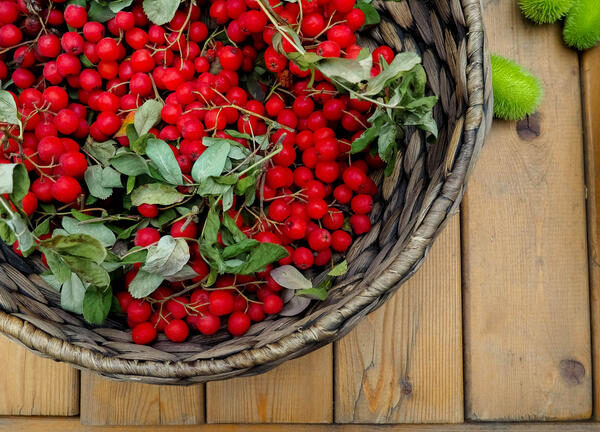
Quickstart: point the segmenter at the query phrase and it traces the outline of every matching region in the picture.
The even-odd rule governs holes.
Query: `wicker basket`
[[[374,179],[380,186],[380,193],[371,215],[373,229],[353,244],[347,256],[349,272],[337,280],[328,300],[317,304],[300,316],[279,318],[254,324],[245,336],[231,339],[224,331],[212,336],[194,335],[187,343],[175,344],[160,338],[152,347],[133,344],[122,322],[110,321],[98,329],[84,323],[80,317],[62,310],[58,293],[46,285],[36,272],[44,269],[38,259],[23,261],[3,244],[0,254],[0,331],[38,354],[119,380],[133,380],[150,383],[183,385],[265,372],[285,361],[308,353],[345,335],[367,314],[379,307],[419,268],[434,239],[446,222],[458,209],[467,179],[474,165],[492,118],[491,74],[484,33],[480,0],[406,0],[398,2],[376,0],[374,4],[382,16],[382,23],[364,38],[387,44],[399,51],[412,50],[421,54],[428,77],[429,89],[441,99],[433,111],[441,132],[437,143],[427,142],[423,133],[411,128],[406,135],[403,152],[391,177]]]

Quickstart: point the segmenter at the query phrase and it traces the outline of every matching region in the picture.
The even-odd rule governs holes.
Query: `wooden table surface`
[[[0,337],[0,430],[15,431],[177,430],[319,432],[373,430],[425,431],[538,430],[541,423],[488,423],[526,421],[567,423],[543,423],[545,430],[599,430],[600,400],[600,371],[600,274],[598,205],[600,196],[600,116],[600,47],[581,55],[562,46],[560,25],[536,26],[524,21],[514,0],[483,0],[490,50],[521,62],[542,79],[547,93],[538,114],[519,124],[496,121],[471,180],[460,214],[453,219],[437,241],[422,269],[382,308],[368,317],[347,337],[308,356],[289,362],[265,375],[184,388],[112,382],[36,356]],[[91,427],[87,425],[140,425],[144,427]],[[247,423],[289,423],[285,426],[251,425]],[[359,424],[383,424],[395,426],[363,426]],[[446,426],[417,425],[439,423]]]

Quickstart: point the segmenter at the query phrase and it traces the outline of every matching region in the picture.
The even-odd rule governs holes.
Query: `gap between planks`
[[[598,432],[598,424],[587,422],[572,422],[570,423],[478,423],[431,425],[416,425],[412,424],[400,425],[335,425],[281,424],[211,425],[179,426],[176,432],[502,432]],[[77,418],[68,419],[62,418],[44,418],[0,417],[0,431],[5,432],[160,432],[174,431],[173,427],[165,426],[103,426],[89,426],[81,425]]]
[[[592,323],[593,349],[594,393],[594,417],[597,421],[600,417],[600,249],[600,135],[600,46],[583,53],[581,71],[584,107],[585,143],[586,178],[588,205],[587,209],[588,221],[588,244]]]
[[[518,134],[516,123],[496,121],[480,157],[463,202],[462,213],[465,349],[465,385],[466,417],[473,420],[569,420],[590,418],[592,406],[589,299],[583,169],[581,109],[578,55],[563,45],[560,26],[536,26],[522,18],[517,1],[484,1],[487,30],[491,51],[511,58],[528,68],[544,82],[546,94],[539,113],[530,119],[533,128],[521,127]]]

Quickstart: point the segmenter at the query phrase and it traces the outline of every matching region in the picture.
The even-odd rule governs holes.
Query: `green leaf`
[[[203,233],[203,237],[210,245],[217,243],[217,239],[219,231],[220,225],[219,217],[216,210],[212,207],[207,214],[204,226]]]
[[[228,129],[224,131],[226,134],[231,136],[235,138],[240,138],[245,139],[252,140],[252,136],[248,134],[240,132],[234,129]],[[227,140],[232,142],[236,142],[232,140]]]
[[[40,246],[53,250],[64,257],[68,255],[75,257],[88,259],[99,264],[105,259],[107,253],[100,241],[90,235],[81,233],[82,234],[56,235],[50,239],[45,240],[40,243]]]
[[[11,198],[15,203],[19,203],[28,192],[30,183],[27,171],[23,164],[0,164],[0,194],[11,194]]]
[[[131,253],[125,257],[121,259],[121,262],[126,265],[130,265],[138,263],[144,263],[146,262],[147,254],[147,250],[143,249],[138,250],[134,252],[134,248],[133,248],[127,253]]]
[[[156,99],[149,99],[142,104],[137,110],[134,117],[134,125],[137,133],[140,136],[147,134],[153,126],[157,124],[161,118],[161,111],[163,107],[163,103]]]
[[[133,190],[135,188],[136,182],[136,177],[134,176],[129,176],[127,180],[126,187],[126,194],[130,194]]]
[[[225,264],[220,252],[217,248],[208,242],[204,241],[199,244],[200,251],[204,259],[206,260],[210,267],[220,274],[224,273],[225,269]],[[211,286],[210,282],[208,285]],[[211,280],[211,277],[208,278]]]
[[[328,276],[330,276],[334,277],[343,275],[347,273],[348,269],[347,261],[343,260],[335,266],[328,272]]]
[[[269,264],[288,256],[287,250],[283,247],[279,245],[271,243],[261,243],[259,246],[252,250],[245,264],[238,269],[237,274],[252,274],[264,269]]]
[[[230,188],[223,194],[222,203],[223,212],[227,212],[233,206],[234,192],[233,188]]]
[[[43,235],[48,234],[50,230],[50,217],[49,217],[45,219],[40,223],[39,223],[33,231],[33,235],[37,237],[39,237]]]
[[[128,251],[126,256],[121,258],[116,254],[109,251],[107,257],[102,265],[109,273],[123,267],[139,263],[144,263],[146,258],[147,252],[145,249],[141,249],[135,246],[132,250]],[[137,251],[134,249],[139,249]]]
[[[122,184],[121,177],[120,173],[110,167],[104,167],[102,174],[102,186],[108,188],[123,188]]]
[[[48,266],[56,278],[59,283],[63,284],[69,280],[70,280],[72,271],[62,259],[59,254],[52,250],[43,247],[39,250],[45,255]]]
[[[244,265],[245,261],[241,259],[235,258],[237,259],[231,259],[227,260],[224,262],[225,266],[225,273],[237,273],[238,269],[243,265]]]
[[[181,270],[174,274],[170,276],[165,277],[165,279],[172,282],[179,281],[184,281],[193,279],[199,276],[189,265],[185,265]]]
[[[362,151],[372,142],[377,138],[383,119],[380,119],[370,127],[363,132],[360,137],[353,141],[351,145],[351,153],[358,153]]]
[[[93,286],[87,288],[83,301],[83,315],[86,321],[90,323],[99,325],[103,323],[110,311],[113,296],[111,289],[103,289]]]
[[[81,212],[74,209],[71,209],[71,213],[74,218],[81,222],[84,221],[88,220],[95,219],[95,217]],[[107,213],[103,212],[103,215],[107,215]]]
[[[247,240],[247,236],[239,229],[234,220],[229,214],[225,213],[223,216],[223,225],[232,235],[235,242],[241,242]]]
[[[17,105],[11,93],[5,90],[0,90],[0,123],[19,124],[19,115],[17,109]]]
[[[277,283],[283,287],[294,290],[303,289],[308,289],[312,288],[312,282],[305,277],[296,267],[289,265],[285,265],[276,268],[271,271],[270,275]]]
[[[303,289],[296,292],[296,295],[307,297],[313,299],[320,300],[324,300],[328,298],[328,290],[331,284],[331,281],[325,281],[320,285],[313,288]]]
[[[83,313],[83,304],[86,292],[86,286],[77,275],[69,271],[69,275],[66,281],[63,282],[61,289],[61,308],[74,313],[81,314]]]
[[[133,206],[138,206],[142,204],[155,204],[165,206],[171,205],[182,201],[186,196],[177,191],[175,187],[157,183],[149,183],[151,184],[146,184],[139,187],[134,190],[131,195],[131,201]]]
[[[122,10],[129,7],[133,2],[133,0],[119,0],[115,1],[111,1],[108,6],[111,11],[116,14],[117,13]]]
[[[60,291],[62,288],[62,284],[57,281],[55,275],[50,272],[45,272],[40,275],[45,282],[57,291],[61,292]]]
[[[108,198],[113,194],[113,189],[102,186],[103,176],[103,167],[99,165],[92,165],[85,171],[84,177],[86,184],[91,195],[95,197],[103,200]]]
[[[89,283],[96,286],[104,287],[110,285],[110,276],[106,270],[98,264],[88,259],[78,257],[69,255],[62,255],[62,258],[72,271],[78,274],[82,281]]]
[[[156,219],[153,219],[152,224],[158,228],[162,228],[164,225],[170,222],[177,217],[177,212],[173,209],[171,208],[166,211],[162,212]]]
[[[57,211],[55,205],[50,203],[39,203],[40,208],[45,212],[48,213],[56,213]]]
[[[136,153],[140,155],[146,154],[146,150],[149,139],[155,139],[155,135],[149,133],[144,135],[143,135],[133,141],[130,141],[130,149]],[[129,125],[132,126],[134,125]]]
[[[157,270],[167,261],[174,250],[176,246],[175,238],[169,235],[161,237],[162,238],[158,242],[148,247],[147,251],[148,251],[146,263],[144,270],[145,270],[151,273],[159,273]]]
[[[361,29],[372,25],[379,24],[381,20],[380,16],[377,10],[368,2],[363,0],[359,0],[355,7],[359,9],[364,13],[365,17],[365,21]]]
[[[89,2],[90,6],[88,12],[88,21],[95,21],[103,23],[113,18],[116,14],[110,10],[108,6],[100,4],[97,0],[92,0]]]
[[[123,174],[134,177],[144,174],[149,174],[149,169],[146,160],[139,155],[135,153],[127,151],[128,152],[122,152],[111,158],[110,163],[116,170]]]
[[[395,155],[397,150],[397,144],[398,128],[394,123],[388,122],[382,125],[380,129],[378,140],[378,153],[382,160],[386,162],[390,162]]]
[[[27,224],[24,218],[20,215],[16,213],[11,213],[8,218],[4,220],[4,221],[13,232],[16,238],[19,243],[19,248],[24,255],[26,256],[30,253],[34,246],[34,239],[31,233],[28,228]]]
[[[240,195],[244,194],[248,189],[256,186],[256,177],[252,175],[250,175],[240,179],[239,180],[236,185],[236,193]]]
[[[114,245],[116,241],[115,234],[107,227],[100,222],[94,223],[81,223],[75,219],[70,217],[64,216],[62,220],[62,227],[70,234],[87,234],[100,242],[103,247],[110,247]]]
[[[307,52],[303,54],[296,52],[292,52],[286,54],[288,58],[298,65],[301,69],[305,70],[312,67],[314,68],[315,64],[324,59],[324,57],[320,56],[313,52]]]
[[[161,275],[150,273],[140,269],[130,284],[128,289],[130,293],[133,297],[138,299],[146,297],[156,290],[162,283],[164,279]]]
[[[148,220],[143,220],[139,222],[135,224],[134,224],[127,228],[119,231],[116,230],[117,227],[111,227],[112,230],[117,232],[117,238],[121,240],[125,240],[130,238],[132,235],[134,231],[144,228],[148,226]]]
[[[231,145],[231,147],[228,156],[231,159],[238,160],[242,160],[246,158],[250,153],[251,152],[247,149],[238,145]]]
[[[196,193],[201,196],[209,196],[222,195],[234,186],[219,184],[211,177],[202,182],[198,188]]]
[[[81,54],[79,57],[81,64],[87,68],[94,68],[96,67],[88,58],[85,54]]]
[[[11,93],[5,90],[0,90],[0,123],[4,123],[16,125],[20,125],[21,123],[19,119],[16,103]]]
[[[283,25],[279,24],[279,31],[274,34],[272,42],[273,47],[279,52],[282,53],[287,54],[283,49],[282,45],[283,39],[283,33],[285,33],[287,37],[286,38],[289,43],[290,39],[297,47],[302,47],[302,43],[299,38],[298,34],[291,28],[287,25]]]
[[[229,259],[242,254],[248,252],[256,247],[261,243],[254,239],[245,239],[235,244],[225,247],[222,255],[225,260]]]
[[[378,75],[370,80],[364,93],[367,96],[377,95],[388,86],[389,82],[400,78],[402,74],[409,71],[422,62],[420,58],[415,52],[405,52],[401,53],[398,53],[389,65]]]
[[[226,185],[231,185],[235,184],[238,180],[238,179],[237,175],[233,174],[230,175],[215,177],[213,179],[216,183]]]
[[[157,243],[149,247],[145,265],[141,269],[147,272],[164,276],[171,276],[180,271],[189,260],[190,256],[189,248],[186,241],[180,237],[176,239],[169,235],[165,235]]]
[[[108,165],[110,159],[114,156],[116,151],[115,146],[116,142],[113,140],[111,140],[99,143],[94,141],[90,137],[83,146],[83,150],[88,153],[94,158],[104,165]]]
[[[157,25],[162,25],[171,21],[174,17],[180,3],[179,0],[143,0],[143,8],[146,15],[151,22]]]
[[[357,59],[332,58],[328,58],[318,63],[318,69],[326,76],[330,78],[339,78],[351,83],[357,84],[371,79],[370,74],[372,66],[372,57],[367,49],[362,49]]]
[[[13,231],[6,222],[5,220],[0,219],[0,239],[5,243],[8,245],[11,245],[16,241],[16,237],[14,232]]]
[[[209,145],[207,148],[195,162],[191,173],[193,178],[197,183],[201,183],[209,178],[209,177],[218,176],[223,172],[228,155],[231,146],[227,140],[222,140]],[[207,141],[205,138],[203,142]]]
[[[134,142],[138,140],[139,136],[133,123],[129,123],[126,128],[126,134],[129,141],[130,147],[131,147]],[[145,148],[144,151],[145,152]]]
[[[182,172],[176,159],[171,149],[167,143],[158,139],[153,138],[148,140],[146,152],[151,161],[153,162],[161,175],[169,184],[179,185],[183,184]]]

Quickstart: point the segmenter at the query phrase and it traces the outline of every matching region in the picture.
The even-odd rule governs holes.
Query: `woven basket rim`
[[[197,382],[237,375],[248,369],[268,363],[272,367],[287,359],[302,355],[337,339],[356,325],[358,319],[341,329],[342,325],[373,303],[378,298],[391,294],[417,270],[435,238],[447,221],[448,215],[456,212],[467,179],[483,141],[483,135],[490,126],[491,116],[485,114],[484,106],[491,100],[491,95],[484,95],[487,87],[483,84],[490,78],[486,71],[489,60],[485,45],[481,0],[460,0],[466,23],[467,38],[467,82],[481,83],[473,88],[469,87],[462,136],[473,132],[477,137],[467,141],[469,145],[461,145],[451,170],[441,183],[438,196],[433,200],[420,225],[411,235],[397,256],[374,281],[365,278],[366,287],[339,308],[325,313],[305,328],[299,328],[292,333],[258,348],[249,348],[222,358],[184,361],[129,360],[106,356],[48,334],[26,320],[0,310],[0,332],[29,349],[43,356],[68,363],[78,368],[123,379],[139,379],[143,381],[146,376],[165,380],[165,384],[193,384],[195,381],[179,382],[168,382],[172,380],[200,377]]]

